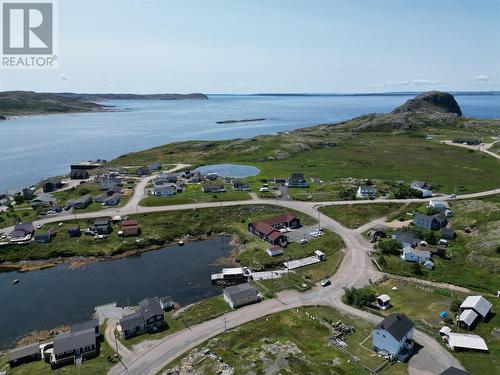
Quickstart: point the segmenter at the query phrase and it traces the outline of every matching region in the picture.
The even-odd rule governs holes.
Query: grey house
[[[287,182],[288,186],[288,187],[297,188],[305,188],[309,187],[309,185],[307,181],[304,177],[304,173],[293,173]]]
[[[133,336],[149,331],[154,332],[162,329],[166,327],[166,323],[164,317],[164,312],[158,299],[149,297],[139,302],[139,311],[124,316],[119,322],[119,330],[122,337],[126,339]]]
[[[415,217],[414,222],[416,226],[424,229],[431,230],[438,230],[446,226],[448,222],[447,217],[442,213],[430,216],[428,215],[416,214]]]
[[[99,234],[110,234],[112,231],[111,220],[108,218],[99,218],[95,220],[93,230]]]
[[[114,194],[104,199],[103,203],[107,206],[115,206],[119,204],[121,200],[121,196],[120,193],[114,193]]]
[[[78,363],[84,359],[92,358],[98,355],[98,350],[95,331],[92,327],[84,330],[73,332],[60,333],[54,338],[53,347],[53,352],[50,358],[50,363],[52,368],[56,368],[67,364]]]
[[[213,182],[209,183],[204,183],[202,186],[202,188],[203,192],[208,193],[216,193],[225,192],[224,184],[221,182]]]
[[[87,194],[79,198],[72,200],[67,203],[67,207],[72,207],[75,209],[84,209],[88,207],[92,202],[92,196],[91,194]]]
[[[71,169],[70,174],[70,179],[75,180],[81,180],[88,179],[89,177],[89,172],[86,170],[75,169]]]
[[[152,163],[147,166],[150,171],[156,171],[161,169],[161,163],[155,162],[153,163]]]
[[[32,344],[16,348],[9,351],[7,355],[8,357],[9,364],[11,368],[21,364],[39,360],[41,359],[41,352],[40,347],[38,343]]]
[[[449,240],[453,240],[455,237],[455,232],[452,227],[441,228],[441,238],[444,239]]]
[[[242,284],[236,285],[228,287],[223,290],[223,297],[230,307],[234,309],[235,308],[260,301],[261,298],[257,290],[254,286],[249,283],[244,283]]]
[[[72,332],[84,331],[89,329],[93,329],[97,338],[98,337],[100,336],[99,327],[99,320],[97,319],[93,319],[86,321],[82,322],[71,325],[70,330]]]

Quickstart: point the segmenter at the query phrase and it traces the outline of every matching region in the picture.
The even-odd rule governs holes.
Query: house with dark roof
[[[155,171],[160,170],[162,165],[158,162],[153,162],[155,163],[152,163],[147,166],[150,171]]]
[[[32,222],[27,222],[25,223],[21,223],[15,224],[14,229],[11,234],[11,242],[21,242],[30,241],[34,233],[34,227]]]
[[[46,193],[52,192],[57,190],[63,187],[63,184],[61,179],[57,178],[50,178],[48,179],[43,181],[42,186],[43,192]]]
[[[22,189],[22,195],[25,200],[32,200],[35,196],[35,189],[33,188],[26,187]]]
[[[75,169],[71,169],[70,174],[70,179],[75,180],[81,180],[88,179],[89,177],[89,173],[87,170]]]
[[[252,284],[248,283],[244,283],[237,285],[231,286],[223,289],[223,297],[230,307],[234,309],[235,308],[257,302],[261,301],[261,296],[257,290]]]
[[[76,226],[68,228],[68,233],[70,237],[79,237],[81,235],[81,231],[79,226]]]
[[[248,225],[248,231],[259,238],[274,245],[282,246],[286,246],[288,242],[288,237],[283,234],[278,230],[277,230],[270,225],[261,221],[260,222],[250,223]]]
[[[39,343],[35,343],[15,348],[8,351],[7,355],[10,367],[12,368],[21,364],[39,360],[41,359],[41,352]]]
[[[411,232],[401,231],[396,231],[391,234],[391,238],[394,240],[398,241],[401,245],[402,247],[411,246],[413,247],[419,244],[421,241],[415,234]]]
[[[84,209],[86,208],[92,203],[93,199],[91,194],[90,193],[76,199],[71,200],[67,203],[66,207],[77,209]]]
[[[203,192],[208,193],[218,193],[225,192],[224,184],[221,182],[206,182],[208,183],[203,183],[202,188]]]
[[[47,230],[49,231],[43,232],[37,232],[34,237],[35,241],[38,243],[47,243],[51,242],[53,238],[56,234],[56,232],[51,229]]]
[[[237,179],[236,179],[232,181],[232,184],[233,190],[240,191],[249,191],[250,189],[250,188],[249,184],[246,183],[241,180]]]
[[[455,367],[449,367],[449,368],[440,373],[439,375],[469,375],[469,373],[463,370],[459,369]]]
[[[447,240],[453,240],[455,237],[455,232],[453,228],[451,227],[444,227],[446,228],[441,228],[441,238]]]
[[[157,297],[149,297],[139,302],[139,311],[126,315],[119,321],[118,330],[123,338],[127,339],[128,338],[148,331],[153,332],[163,329],[167,325],[164,318],[164,312]]]
[[[50,357],[50,363],[52,368],[57,368],[64,365],[78,363],[85,359],[91,358],[98,355],[98,346],[95,331],[92,327],[81,331],[60,333],[55,336],[53,343],[53,351]]]
[[[175,173],[160,173],[154,178],[153,183],[156,184],[167,184],[171,183],[175,184],[177,182],[178,178],[177,174]]]
[[[97,319],[93,319],[87,321],[76,323],[71,325],[70,330],[70,332],[74,332],[83,331],[90,329],[93,329],[97,338],[98,337],[100,336],[99,327],[99,320]]]
[[[56,198],[52,195],[50,193],[46,193],[35,197],[31,202],[32,209],[33,208],[42,207],[46,207],[51,205],[55,203],[56,202]]]
[[[431,216],[429,215],[418,214],[418,212],[415,216],[414,223],[417,227],[429,230],[438,230],[446,226],[448,222],[447,216],[442,213],[436,214]]]
[[[112,228],[111,221],[109,218],[99,218],[94,221],[94,225],[93,227],[94,231],[98,233],[99,234],[109,234],[112,232]]]
[[[290,213],[280,215],[276,216],[266,219],[260,221],[271,226],[276,229],[288,228],[295,229],[300,227],[301,225],[300,219],[299,219],[294,215]]]
[[[372,346],[374,351],[380,354],[389,356],[398,360],[405,361],[412,354],[414,342],[413,340],[414,328],[414,323],[405,315],[401,313],[389,315],[376,326],[372,333]]]
[[[121,200],[121,194],[116,192],[110,196],[106,197],[103,202],[104,205],[107,206],[115,206],[119,204]]]
[[[177,187],[176,184],[168,183],[170,184],[156,185],[153,189],[153,195],[158,196],[170,196],[175,195],[177,191]]]
[[[287,181],[287,186],[293,188],[307,188],[310,186],[305,178],[303,173],[293,173],[289,179]]]

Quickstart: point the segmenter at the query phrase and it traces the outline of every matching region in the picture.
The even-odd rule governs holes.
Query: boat
[[[20,280],[18,279],[16,279],[12,281],[12,284],[16,284],[20,282]]]
[[[180,246],[184,246],[184,240],[183,242],[182,240],[178,242],[179,247]]]

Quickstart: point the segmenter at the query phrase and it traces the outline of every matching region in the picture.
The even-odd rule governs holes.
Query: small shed
[[[321,261],[327,260],[326,259],[326,257],[325,253],[319,250],[315,250],[314,252],[314,256],[320,260]]]
[[[447,240],[453,240],[455,237],[455,231],[450,227],[446,227],[441,229],[441,238]]]
[[[467,310],[463,310],[458,319],[458,321],[459,325],[470,330],[474,323],[478,317],[478,315],[474,310],[470,309],[465,309]]]
[[[79,237],[81,235],[81,231],[79,226],[76,226],[68,228],[68,233],[70,237]]]
[[[429,260],[428,260],[423,264],[425,268],[429,270],[433,270],[434,266],[434,265],[433,261]]]
[[[377,297],[376,296],[376,301],[377,307],[383,310],[384,310],[390,307],[391,306],[390,302],[391,298],[386,294],[384,294]]]
[[[277,245],[274,245],[270,247],[265,251],[272,257],[278,256],[283,254],[283,250],[281,246]]]

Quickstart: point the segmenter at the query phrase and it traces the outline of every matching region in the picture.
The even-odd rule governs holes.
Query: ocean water
[[[70,164],[81,160],[102,159],[111,159],[128,152],[141,150],[167,143],[186,140],[218,140],[249,137],[262,134],[269,134],[324,123],[336,123],[362,114],[388,112],[415,95],[399,95],[315,96],[271,96],[210,95],[208,100],[164,101],[109,101],[104,104],[112,105],[122,111],[106,113],[67,114],[21,117],[13,120],[0,122],[0,191],[15,190],[34,183],[45,177],[68,173]],[[482,118],[500,118],[500,95],[455,95],[464,115]],[[250,118],[266,118],[265,121],[230,124],[216,124],[217,121],[247,119]]]

